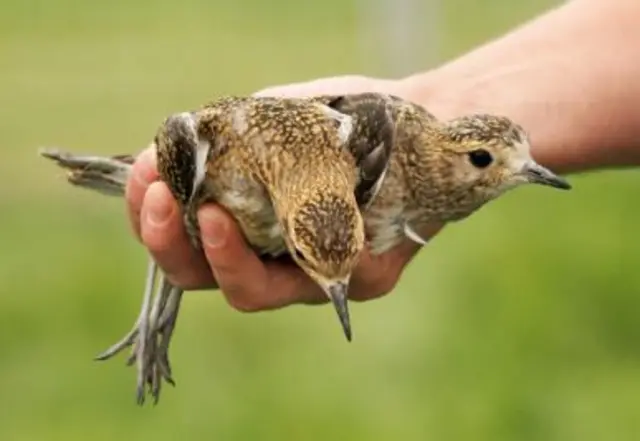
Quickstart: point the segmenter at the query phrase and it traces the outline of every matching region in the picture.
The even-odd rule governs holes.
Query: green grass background
[[[572,178],[575,188],[571,194],[539,188],[518,189],[440,236],[411,264],[394,293],[378,301],[353,305],[354,343],[346,344],[330,307],[294,307],[274,313],[244,315],[229,308],[217,292],[198,292],[187,295],[172,350],[177,389],[165,388],[161,406],[138,408],[134,403],[134,370],[124,367],[124,358],[100,365],[90,359],[128,330],[139,308],[146,253],[130,236],[121,202],[68,187],[55,167],[36,156],[36,147],[52,143],[76,150],[110,153],[141,150],[163,117],[224,93],[249,93],[268,85],[340,73],[385,74],[373,68],[376,54],[360,51],[357,8],[345,0],[315,2],[271,1],[160,1],[0,0],[0,423],[0,440],[94,440],[136,439],[299,440],[631,441],[640,439],[640,257],[638,189],[640,178],[636,171],[596,173]],[[449,58],[501,33],[552,4],[548,1],[522,0],[518,2],[457,0],[443,3],[439,60]],[[416,66],[432,63],[416,53]]]

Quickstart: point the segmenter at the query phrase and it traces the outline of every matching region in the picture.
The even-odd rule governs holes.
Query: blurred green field
[[[571,178],[576,187],[571,194],[539,188],[519,189],[442,234],[416,259],[393,294],[378,301],[353,305],[354,342],[345,343],[330,307],[296,307],[273,313],[246,315],[231,310],[217,293],[192,292],[185,301],[172,351],[177,388],[166,388],[159,407],[137,408],[134,402],[134,369],[124,368],[124,358],[101,365],[90,359],[129,329],[138,310],[146,255],[129,234],[122,203],[68,187],[57,170],[35,154],[42,144],[106,153],[140,150],[163,117],[224,93],[249,93],[264,86],[339,73],[385,74],[375,66],[375,54],[361,51],[357,9],[347,1],[300,2],[247,0],[227,2],[149,0],[98,2],[71,0],[0,0],[0,128],[3,152],[0,173],[0,441],[149,439],[318,440],[628,441],[640,439],[640,252],[637,172],[606,172]],[[448,58],[502,32],[548,6],[552,1],[523,0],[519,2],[454,0],[443,9],[441,59]]]

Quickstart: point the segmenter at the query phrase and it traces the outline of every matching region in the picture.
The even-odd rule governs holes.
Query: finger
[[[270,281],[269,286],[278,292],[277,296],[279,307],[300,304],[314,305],[328,303],[329,299],[322,289],[291,260],[288,262],[272,261],[265,264],[270,277]]]
[[[282,97],[286,96],[291,97],[308,97],[326,94],[361,93],[366,92],[377,92],[399,94],[399,82],[392,80],[388,80],[368,77],[360,75],[342,75],[331,77],[321,78],[313,80],[269,87],[254,93],[253,95],[259,97]]]
[[[280,262],[263,262],[247,244],[238,226],[231,216],[217,205],[202,206],[198,213],[204,252],[217,282],[229,304],[240,311],[251,312],[281,308],[288,305],[305,301],[313,290],[313,285],[298,267]]]
[[[185,230],[182,215],[166,184],[162,182],[155,182],[149,186],[145,195],[141,211],[141,238],[155,261],[163,271],[170,282],[186,290],[193,289],[200,289],[214,285],[214,279],[204,257],[192,247]]]
[[[392,291],[406,265],[420,250],[422,246],[410,240],[406,239],[401,243],[391,250],[380,255],[373,255],[367,250],[363,251],[358,265],[352,277],[349,298],[356,301],[363,301],[375,299],[387,294]],[[428,240],[440,231],[444,226],[434,224],[420,230],[421,237]]]
[[[372,81],[367,77],[356,75],[339,76],[315,79],[310,81],[297,82],[284,85],[274,86],[266,88],[254,93],[253,96],[262,97],[282,97],[286,96],[291,97],[309,97],[324,94],[354,93],[368,91],[373,88]]]
[[[356,301],[362,301],[371,300],[382,296],[388,293],[393,287],[399,275],[393,269],[394,259],[405,257],[399,255],[397,248],[381,255],[372,255],[369,250],[365,249],[361,254],[358,265],[352,275],[349,293],[349,299]],[[404,248],[407,245],[403,243],[401,246]],[[412,248],[409,252],[415,252]],[[413,243],[408,245],[414,247]]]
[[[258,97],[282,97],[286,96],[297,97],[303,97],[307,96],[310,92],[309,91],[308,83],[295,83],[284,86],[277,86],[266,88],[254,93],[253,96]]]
[[[154,181],[158,179],[158,173],[156,167],[156,162],[155,151],[151,148],[147,148],[140,153],[133,165],[131,175],[127,181],[125,191],[125,195],[129,220],[136,237],[141,240],[140,216],[145,195],[150,184]]]

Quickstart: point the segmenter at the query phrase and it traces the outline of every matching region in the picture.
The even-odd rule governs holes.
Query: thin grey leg
[[[171,367],[168,354],[169,348],[175,327],[181,303],[183,292],[180,288],[173,287],[169,296],[167,304],[160,319],[161,332],[159,344],[157,350],[157,358],[166,381],[173,385],[175,385],[171,372]]]
[[[139,332],[143,332],[143,328],[145,332],[148,325],[148,318],[151,300],[155,286],[155,280],[158,268],[154,261],[151,258],[149,261],[145,286],[141,310],[137,320],[133,328],[125,337],[105,351],[95,357],[95,360],[107,360],[120,352],[127,347],[133,344]]]

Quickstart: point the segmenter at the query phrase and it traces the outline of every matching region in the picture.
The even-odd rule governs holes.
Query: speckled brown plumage
[[[186,229],[195,247],[201,247],[195,211],[203,201],[214,201],[225,207],[237,220],[249,244],[263,257],[287,254],[324,289],[333,302],[350,339],[350,328],[345,297],[350,274],[365,241],[373,254],[385,252],[408,238],[423,243],[417,231],[430,222],[448,222],[463,219],[510,188],[528,182],[569,189],[566,182],[531,159],[528,138],[522,128],[507,118],[493,115],[471,115],[443,122],[420,106],[390,95],[366,93],[354,95],[319,96],[308,99],[278,98],[222,97],[196,110],[172,115],[160,126],[154,139],[161,179],[166,182],[183,209]],[[129,363],[138,363],[139,401],[144,400],[144,382],[148,382],[157,401],[162,377],[172,383],[167,351],[179,309],[182,291],[170,285],[163,277],[152,307],[149,303],[156,269],[151,264],[141,315],[130,334],[99,357],[105,360],[131,344],[135,349]],[[122,195],[133,158],[126,155],[108,158],[76,155],[49,149],[43,153],[69,170],[69,182],[108,194]]]
[[[321,96],[312,98],[354,117],[354,135],[347,146],[357,159],[364,152],[371,159],[371,151],[377,146],[380,156],[385,156],[377,165],[387,167],[374,198],[369,197],[362,209],[368,246],[373,255],[380,254],[396,246],[408,237],[422,243],[417,232],[428,224],[436,222],[445,223],[464,219],[481,207],[507,190],[525,182],[535,182],[561,188],[570,188],[566,182],[538,164],[530,157],[528,137],[521,126],[504,116],[484,114],[467,115],[448,121],[440,121],[424,107],[390,95],[367,93],[347,96]],[[485,167],[474,164],[473,157],[483,154],[489,155],[492,161]],[[360,167],[361,173],[367,169]],[[364,189],[362,185],[356,191]]]
[[[352,338],[346,301],[349,278],[364,245],[364,226],[354,193],[359,179],[354,156],[344,146],[352,131],[351,118],[320,103],[297,99],[224,97],[193,111],[171,115],[160,126],[154,139],[157,154],[159,174],[183,209],[187,231],[195,247],[201,247],[195,211],[204,201],[214,201],[226,208],[237,220],[248,243],[261,255],[278,256],[288,252],[302,269],[323,288],[335,306],[347,338]],[[143,382],[149,382],[153,396],[158,396],[161,376],[172,382],[167,350],[174,327],[182,292],[163,277],[154,303],[143,302],[147,309],[127,336],[98,357],[106,360],[128,346],[134,345],[134,357],[129,361],[138,363],[140,402],[144,399]],[[85,158],[66,155],[66,166],[72,163],[69,180],[95,189],[96,171],[103,176],[105,183],[111,179],[110,165],[122,163],[117,176],[122,177],[122,169],[131,162],[120,160],[124,157],[91,159],[88,167],[79,166]],[[57,160],[64,166],[65,160],[58,155]]]

